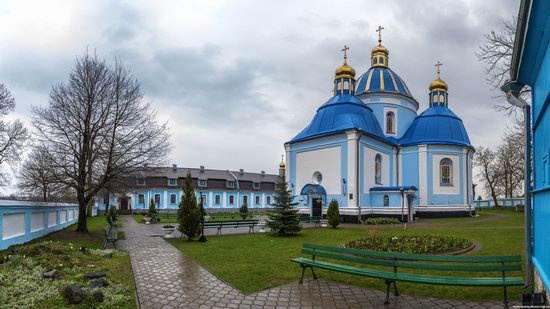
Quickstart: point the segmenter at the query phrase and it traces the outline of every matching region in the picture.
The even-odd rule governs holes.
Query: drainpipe
[[[362,190],[360,188],[360,181],[359,176],[360,176],[359,172],[360,166],[360,161],[359,157],[360,153],[359,146],[360,148],[360,140],[362,136],[361,131],[356,131],[359,133],[359,137],[357,138],[356,153],[356,196],[358,208],[358,222],[360,225],[361,221],[361,212],[360,195]]]
[[[512,81],[507,83],[500,88],[506,95],[507,101],[512,105],[521,108],[524,114],[524,141],[525,145],[524,156],[524,194],[525,230],[525,274],[526,282],[524,287],[528,287],[532,285],[533,278],[532,259],[532,229],[531,180],[531,107],[527,102],[519,97],[520,90],[524,85],[520,84],[516,81]]]
[[[396,147],[397,151],[396,152],[396,185],[398,186],[400,185],[399,172],[399,167],[400,169],[399,162],[400,164],[399,159],[400,147]]]
[[[466,154],[465,165],[466,163],[466,184],[467,184],[465,189],[466,191],[466,202],[468,205],[469,209],[469,213],[470,217],[473,217],[472,212],[472,206],[469,200],[469,176],[469,154],[471,150],[469,147]]]

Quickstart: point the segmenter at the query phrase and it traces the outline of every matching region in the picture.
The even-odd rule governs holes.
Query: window
[[[244,195],[246,196],[243,196],[243,204],[249,205],[248,204],[248,196]]]
[[[447,158],[445,158],[440,161],[440,184],[443,186],[452,186],[452,170],[453,164],[451,160]]]
[[[160,194],[155,194],[154,197],[154,201],[156,205],[160,205]]]
[[[229,204],[233,205],[234,203],[234,197],[235,196],[231,195],[229,197]]]
[[[382,176],[381,172],[382,168],[382,158],[380,154],[377,154],[375,157],[375,183],[378,184],[382,184]]]
[[[171,186],[177,186],[177,179],[175,178],[169,178],[168,181],[168,185]]]
[[[253,189],[258,190],[259,190],[261,186],[260,183],[253,183]]]
[[[377,57],[373,58],[373,64],[377,64],[378,63],[378,59],[376,58]]]
[[[201,199],[200,202],[202,205],[206,205],[207,203],[206,195],[201,195]]]
[[[393,134],[395,133],[394,122],[395,114],[392,112],[388,112],[386,115],[386,134]]]
[[[229,188],[235,188],[235,181],[227,181],[226,183],[226,187]]]
[[[170,203],[172,204],[176,204],[176,196],[175,194],[171,194],[170,197]]]
[[[215,203],[216,205],[220,205],[221,203],[221,196],[219,195],[215,195]]]
[[[103,204],[107,205],[108,203],[109,205],[109,194],[104,194],[103,199]]]
[[[207,187],[207,180],[201,179],[198,181],[198,186],[201,187]]]
[[[261,197],[260,196],[256,196],[255,199],[255,204],[259,205],[260,203],[261,205]]]
[[[266,204],[270,205],[271,203],[271,196],[267,196],[266,199]]]
[[[136,184],[142,186],[146,184],[145,178],[137,178],[136,180]]]
[[[383,206],[389,206],[389,197],[388,195],[384,195],[383,198]]]
[[[312,178],[312,182],[315,184],[321,184],[322,182],[322,174],[318,171],[317,171],[313,174]]]
[[[144,204],[144,196],[143,194],[139,194],[138,197],[138,203],[140,204]]]

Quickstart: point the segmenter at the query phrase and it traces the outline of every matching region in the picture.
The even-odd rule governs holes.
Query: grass
[[[373,234],[388,235],[442,235],[466,238],[481,245],[481,249],[473,253],[473,255],[518,255],[523,253],[523,229],[512,228],[523,224],[523,213],[516,213],[511,210],[483,210],[482,219],[501,214],[508,216],[498,220],[476,223],[476,218],[462,218],[453,223],[443,226],[408,226],[406,230],[403,226],[369,226],[343,227],[335,229],[325,228],[309,228],[292,237],[279,237],[268,234],[240,235],[229,235],[217,237],[209,237],[207,243],[183,241],[178,239],[170,240],[171,243],[222,279],[245,293],[251,293],[297,281],[300,275],[300,267],[288,260],[300,255],[302,243],[309,243],[339,246],[349,241]],[[400,291],[405,294],[452,299],[483,300],[502,300],[502,288],[432,286],[403,283],[398,283]],[[381,290],[385,288],[384,281],[321,270],[317,270],[319,277],[328,280]],[[429,272],[433,274],[499,276],[499,273],[476,273]],[[519,287],[515,287],[508,290],[511,299],[518,299],[523,290]],[[522,272],[513,272],[510,276],[522,276]]]
[[[30,307],[37,308],[74,308],[76,305],[70,305],[61,294],[64,287],[69,283],[73,283],[85,289],[86,298],[77,308],[136,308],[135,287],[130,259],[126,252],[110,250],[98,250],[103,243],[106,220],[104,216],[88,218],[88,225],[89,233],[76,233],[76,224],[23,245],[12,246],[0,254],[4,255],[11,254],[11,261],[0,266],[0,307],[5,305],[10,308]],[[106,271],[106,277],[110,285],[101,289],[105,296],[105,302],[101,304],[95,303],[91,296],[91,291],[85,288],[89,282],[83,278],[84,274],[93,271]],[[62,272],[64,276],[61,280],[48,280],[42,279],[42,272],[53,268]],[[113,257],[109,259],[102,258],[103,254],[113,252]],[[83,246],[89,249],[84,252],[78,250]],[[119,231],[119,240],[124,235]]]

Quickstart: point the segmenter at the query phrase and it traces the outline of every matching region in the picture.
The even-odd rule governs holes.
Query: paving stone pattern
[[[246,295],[219,279],[157,235],[162,235],[161,224],[153,225],[138,224],[130,216],[123,216],[125,239],[119,241],[121,249],[129,250],[137,289],[138,303],[141,308],[292,308],[473,308],[503,308],[502,302],[487,302],[483,303],[454,301],[404,295],[392,297],[389,305],[382,304],[386,293],[365,288],[350,286],[319,279],[304,280],[304,284],[294,283],[274,288],[250,295]],[[295,274],[299,276],[298,266]]]

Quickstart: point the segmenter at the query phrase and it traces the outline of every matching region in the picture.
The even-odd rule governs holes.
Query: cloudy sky
[[[442,77],[450,86],[450,107],[463,119],[474,145],[495,146],[507,120],[505,116],[492,110],[494,92],[486,85],[483,67],[473,54],[483,41],[483,34],[500,27],[503,21],[517,15],[519,0],[452,1],[151,1],[140,0],[124,1],[1,1],[0,12],[0,82],[6,84],[16,99],[17,106],[10,118],[21,118],[29,123],[31,105],[47,105],[49,92],[53,84],[66,80],[76,57],[89,50],[111,61],[118,57],[128,65],[142,83],[147,99],[158,112],[161,119],[169,122],[174,148],[169,161],[188,167],[204,166],[212,168],[275,172],[284,144],[308,124],[318,107],[331,96],[334,69],[342,63],[341,47],[350,45],[349,62],[361,74],[369,68],[371,48],[376,44],[376,27],[384,25],[383,44],[390,50],[390,67],[403,78],[423,109],[427,107],[428,84],[435,78],[434,62],[443,62]]]

